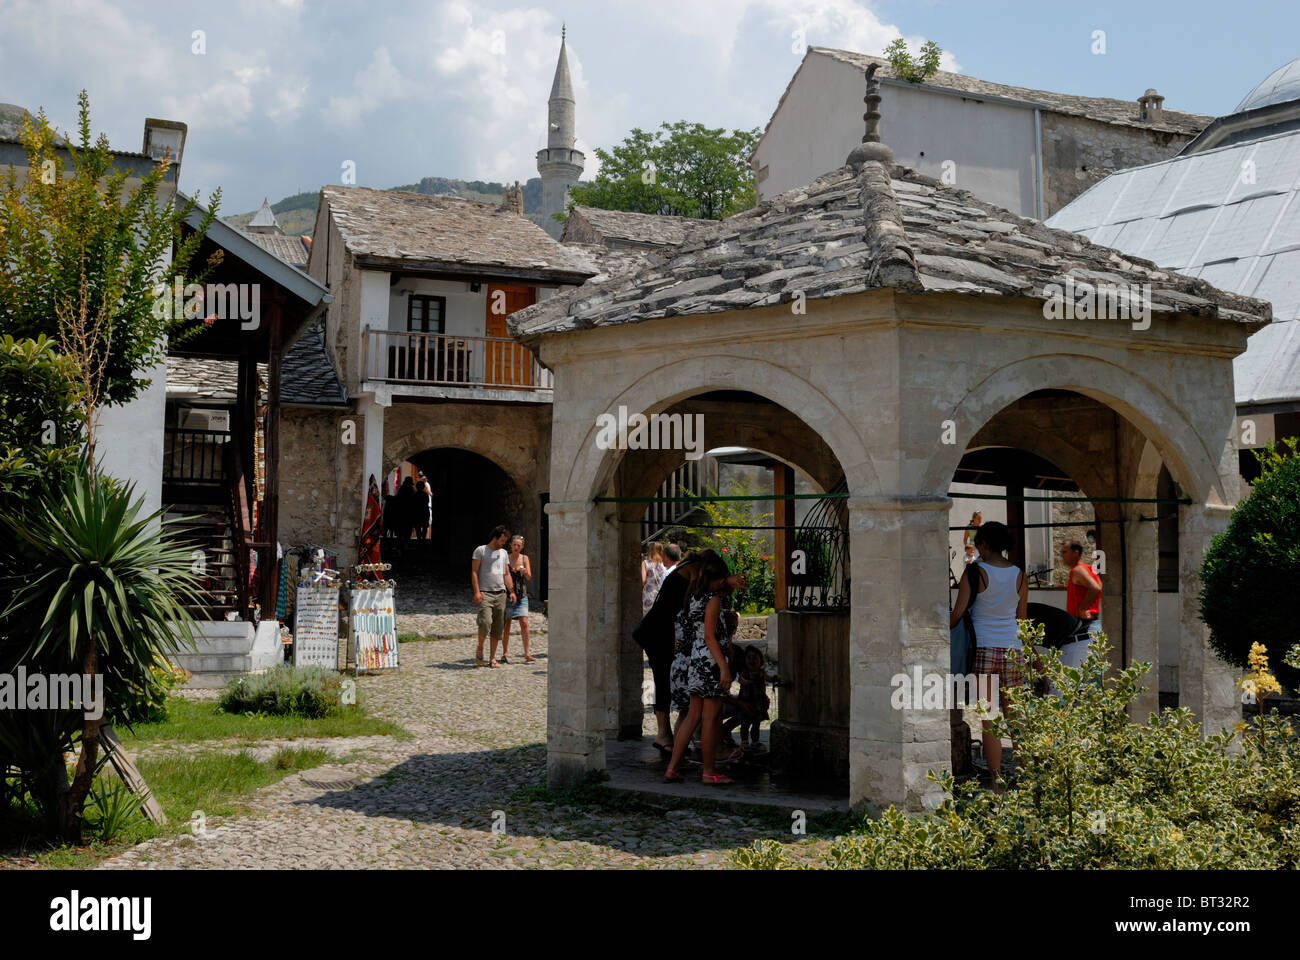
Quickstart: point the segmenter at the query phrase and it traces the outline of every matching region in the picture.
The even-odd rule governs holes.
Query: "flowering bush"
[[[741,614],[760,613],[773,609],[775,581],[770,531],[743,528],[771,526],[774,514],[761,512],[755,506],[755,501],[703,501],[701,506],[708,518],[709,528],[701,529],[698,536],[701,547],[715,550],[722,556],[731,572],[744,575],[748,586],[733,596],[733,607]],[[747,482],[735,481],[728,487],[728,496],[751,495],[752,489]],[[708,492],[716,496],[718,492],[710,488]]]
[[[1138,682],[1151,665],[1137,663],[1114,674],[1107,660],[1109,644],[1100,636],[1081,668],[1063,667],[1054,651],[1041,660],[1060,696],[1038,696],[1024,686],[1008,692],[1015,706],[1010,718],[995,721],[1015,741],[1016,777],[1001,796],[973,784],[957,785],[949,775],[930,773],[948,795],[935,812],[909,817],[892,808],[833,842],[824,865],[839,869],[1208,869],[1294,869],[1300,861],[1300,744],[1288,723],[1271,714],[1260,718],[1254,734],[1240,738],[1228,730],[1203,739],[1200,725],[1188,709],[1166,710],[1144,724],[1131,722],[1127,710],[1143,689]],[[732,855],[740,867],[780,869],[793,866],[778,843],[766,840]],[[1021,639],[1031,644],[1037,633],[1022,620]],[[1256,679],[1267,674],[1267,663],[1260,659]]]

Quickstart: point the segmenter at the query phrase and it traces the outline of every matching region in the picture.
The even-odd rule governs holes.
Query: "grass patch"
[[[66,845],[50,846],[43,840],[34,841],[29,849],[41,866],[50,869],[87,869],[148,839],[191,832],[191,818],[200,810],[210,826],[214,818],[224,818],[247,813],[243,803],[248,794],[297,772],[318,766],[332,759],[325,751],[318,749],[285,749],[264,762],[245,752],[235,754],[207,751],[185,757],[143,758],[138,765],[154,796],[162,806],[169,822],[161,827],[140,819],[125,829],[117,840],[111,843],[96,841],[80,847]],[[25,821],[33,830],[37,826],[33,816],[20,814],[10,824],[16,826]]]
[[[409,739],[411,734],[390,722],[367,716],[359,709],[349,709],[340,715],[314,719],[291,716],[268,716],[256,714],[231,714],[220,711],[215,702],[197,701],[176,697],[168,700],[168,719],[159,723],[137,724],[133,730],[121,729],[119,733],[128,749],[164,742],[185,743],[226,739],[256,741],[279,738],[340,737],[387,735],[400,739]]]

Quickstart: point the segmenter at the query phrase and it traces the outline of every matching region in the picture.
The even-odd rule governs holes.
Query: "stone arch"
[[[793,413],[827,445],[844,470],[850,490],[872,495],[880,489],[875,462],[854,422],[835,400],[809,381],[780,366],[753,358],[717,354],[666,363],[642,375],[611,399],[605,409],[612,411],[623,405],[631,412],[660,413],[677,401],[704,392],[725,389],[746,391],[762,397]],[[624,451],[599,449],[594,441],[598,430],[594,416],[580,443],[579,451],[563,483],[563,500],[584,501],[600,494],[609,484]]]
[[[383,463],[385,472],[390,471],[402,461],[429,449],[456,449],[479,455],[499,466],[522,491],[534,486],[537,479],[535,459],[506,426],[436,422],[418,426],[403,432],[391,431],[384,436]]]
[[[1147,379],[1113,362],[1085,356],[1057,354],[1022,359],[997,368],[971,389],[948,415],[956,424],[957,436],[974,437],[996,414],[1028,394],[1045,389],[1069,389],[1103,403],[1123,416],[1155,446],[1179,483],[1201,502],[1229,502],[1214,454],[1178,406],[1167,395]],[[963,444],[940,445],[929,461],[921,485],[922,491],[943,496],[964,452]]]

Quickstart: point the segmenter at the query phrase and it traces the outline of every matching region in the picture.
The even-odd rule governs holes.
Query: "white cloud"
[[[388,101],[404,97],[406,85],[386,46],[376,48],[368,65],[355,74],[353,84],[356,93],[345,97],[331,96],[328,107],[320,112],[326,121],[340,124],[346,127],[354,127],[363,114],[372,112]]]

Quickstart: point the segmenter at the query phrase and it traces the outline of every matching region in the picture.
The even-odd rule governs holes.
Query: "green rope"
[[[845,499],[849,497],[849,493],[827,493],[821,494],[720,495],[714,496],[642,497],[596,497],[593,502],[600,503],[703,503],[725,501],[755,501]]]

